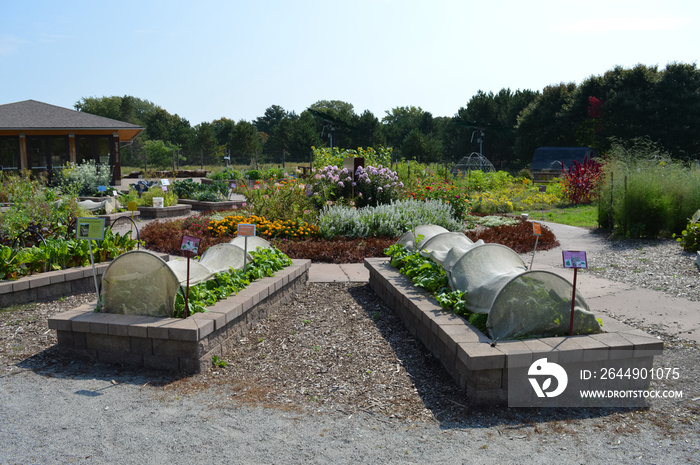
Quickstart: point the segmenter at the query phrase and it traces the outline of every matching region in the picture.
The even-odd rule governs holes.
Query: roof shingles
[[[78,111],[68,109],[32,100],[27,100],[19,102],[0,105],[0,129],[10,130],[51,129],[108,129],[112,130],[127,129],[135,130],[144,129],[137,125]]]

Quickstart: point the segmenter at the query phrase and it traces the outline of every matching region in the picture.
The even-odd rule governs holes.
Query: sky
[[[351,103],[358,115],[367,109],[380,119],[394,108],[414,106],[437,116],[454,116],[478,91],[498,93],[501,89],[542,91],[548,85],[581,81],[619,66],[630,68],[638,64],[663,68],[671,62],[698,64],[700,53],[700,3],[696,0],[594,0],[580,1],[558,0],[255,0],[144,0],[32,1],[0,0],[0,105],[31,99],[67,108],[86,97],[131,96],[147,100],[189,121],[192,126],[224,117],[252,122],[274,104],[298,114],[319,100],[339,100]]]

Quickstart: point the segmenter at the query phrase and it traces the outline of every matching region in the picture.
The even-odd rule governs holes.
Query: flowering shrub
[[[314,199],[317,207],[321,208],[325,205],[332,205],[336,201],[348,200],[351,206],[363,207],[368,206],[374,206],[388,203],[399,198],[400,191],[403,187],[403,183],[399,181],[397,174],[388,168],[368,166],[364,168],[359,166],[353,179],[352,173],[346,168],[341,169],[333,165],[329,165],[319,171],[314,175],[313,184]]]
[[[258,235],[270,238],[276,238],[299,239],[317,236],[319,232],[319,228],[300,219],[268,221],[265,217],[254,215],[247,217],[240,215],[227,216],[220,220],[214,220],[209,224],[208,229],[212,236],[237,236],[237,225],[240,223],[256,225],[256,230]]]
[[[388,166],[391,164],[391,154],[393,149],[380,146],[379,148],[375,149],[371,147],[364,149],[361,147],[356,150],[335,148],[331,152],[331,148],[320,148],[312,147],[313,153],[313,162],[314,166],[319,168],[332,165],[340,168],[343,164],[345,158],[352,157],[360,157],[365,159],[365,166],[379,166],[377,165]]]
[[[435,200],[440,200],[444,203],[450,205],[453,211],[453,217],[456,219],[462,219],[470,212],[470,203],[469,196],[461,191],[454,183],[447,181],[437,183],[433,183],[425,185],[418,184],[416,191],[409,192],[409,196],[413,199],[426,201]]]
[[[596,160],[586,156],[583,163],[581,163],[575,160],[570,167],[568,171],[564,170],[563,174],[564,190],[569,200],[574,204],[587,203],[595,199],[597,182],[601,174],[601,165]]]

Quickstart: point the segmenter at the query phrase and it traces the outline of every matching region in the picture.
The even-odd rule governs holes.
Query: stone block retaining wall
[[[413,284],[411,280],[390,265],[388,258],[367,258],[364,263],[370,272],[370,286],[402,319],[407,327],[442,364],[469,399],[477,403],[506,403],[508,399],[508,368],[515,366],[516,358],[508,354],[517,354],[517,364],[523,364],[523,355],[529,353],[528,364],[534,362],[537,357],[545,357],[562,364],[578,362],[595,363],[613,359],[620,365],[619,356],[629,357],[632,353],[632,359],[625,362],[632,366],[644,366],[650,369],[654,359],[648,354],[660,354],[663,348],[663,341],[606,316],[601,316],[605,333],[581,336],[544,338],[516,341],[493,341],[462,318],[442,309],[434,298]]]
[[[57,331],[59,350],[65,353],[85,357],[104,362],[158,369],[174,372],[197,373],[207,370],[211,366],[213,355],[222,356],[259,321],[267,317],[269,311],[292,298],[294,290],[306,284],[311,260],[293,260],[293,265],[277,272],[275,276],[255,281],[236,295],[219,302],[203,313],[197,313],[185,319],[132,316],[94,312],[94,304],[82,306],[49,318],[49,328]]]
[[[0,281],[0,308],[15,305],[31,302],[50,300],[71,295],[96,292],[92,266],[78,267],[35,274],[15,280]],[[95,263],[95,269],[99,285],[103,274],[111,262]],[[167,261],[170,255],[157,253],[163,259]]]

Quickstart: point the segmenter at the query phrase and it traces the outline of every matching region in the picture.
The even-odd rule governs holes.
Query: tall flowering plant
[[[389,203],[393,200],[398,200],[403,183],[399,181],[397,173],[380,165],[376,167],[371,166],[359,167],[354,174],[346,168],[340,168],[334,165],[329,165],[316,172],[313,178],[312,187],[313,196],[316,204],[320,208],[325,205],[331,205],[337,202],[349,204],[356,207],[373,206]]]

